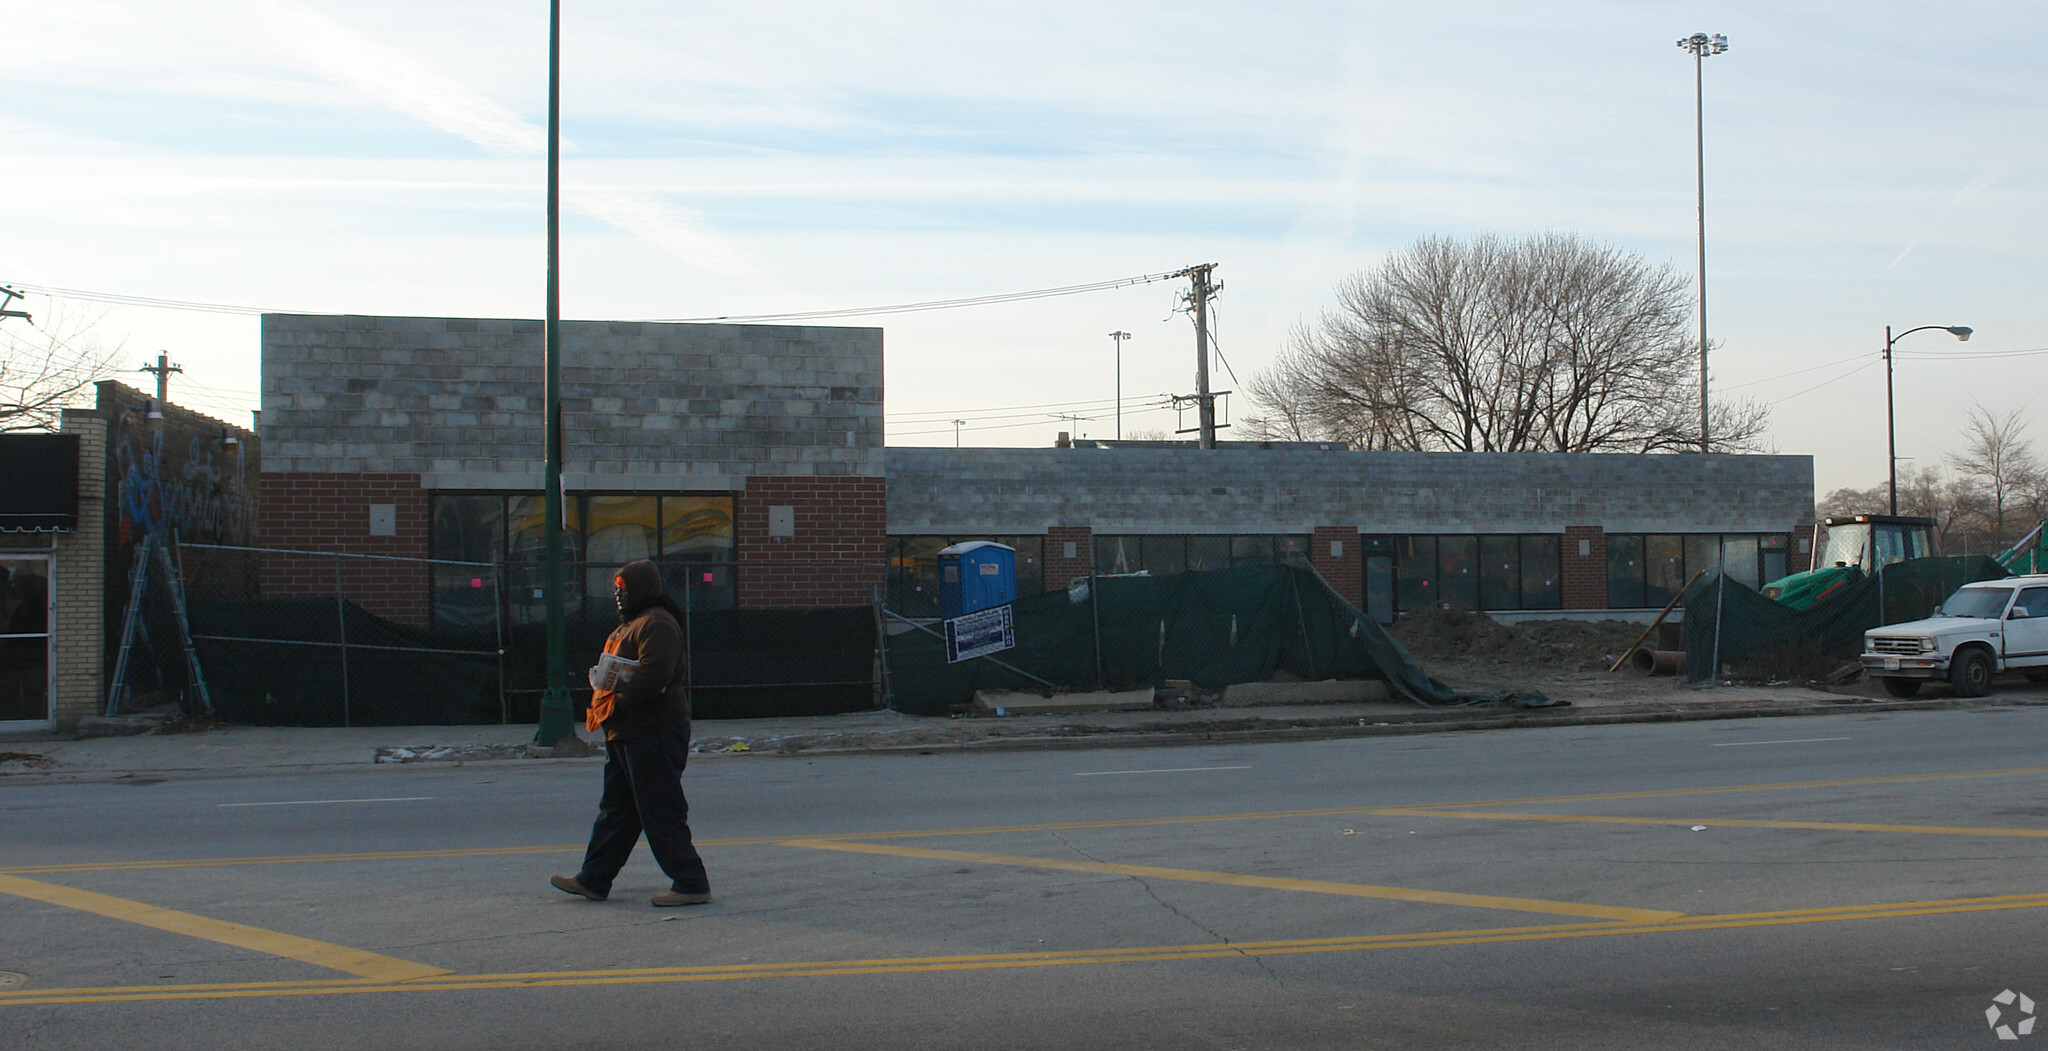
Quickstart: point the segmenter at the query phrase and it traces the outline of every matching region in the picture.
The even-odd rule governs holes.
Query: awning
[[[78,527],[79,436],[70,434],[0,434],[0,532],[75,531]]]

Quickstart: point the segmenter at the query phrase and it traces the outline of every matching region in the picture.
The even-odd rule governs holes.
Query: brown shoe
[[[696,892],[681,892],[672,890],[655,896],[651,900],[652,905],[658,907],[671,907],[703,904],[711,901],[710,891]]]
[[[570,894],[580,896],[593,901],[606,901],[607,895],[593,891],[583,886],[574,877],[552,876],[550,880],[551,885],[558,889]]]

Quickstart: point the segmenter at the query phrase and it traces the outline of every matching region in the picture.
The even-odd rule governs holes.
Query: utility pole
[[[1116,343],[1116,438],[1121,441],[1121,345],[1123,341],[1131,338],[1131,333],[1119,330],[1108,334]]]
[[[156,380],[156,400],[160,406],[167,402],[168,377],[172,373],[182,373],[183,367],[169,363],[167,353],[160,353],[155,366],[145,364],[136,371],[154,373]]]
[[[5,308],[15,299],[23,298],[23,293],[8,287],[0,286],[0,319],[16,317],[26,320],[33,324],[32,316],[26,312]]]
[[[1699,405],[1700,425],[1700,453],[1705,454],[1710,451],[1709,429],[1707,301],[1704,188],[1703,83],[1702,69],[1704,57],[1725,53],[1728,49],[1727,37],[1720,34],[1697,33],[1676,42],[1678,47],[1695,57],[1696,89],[1696,176],[1698,191],[1698,257],[1700,294],[1699,303],[1700,338],[1699,343],[1700,369]]]
[[[1218,264],[1208,263],[1190,267],[1170,276],[1175,277],[1185,276],[1191,278],[1191,289],[1187,296],[1196,329],[1197,368],[1196,373],[1196,393],[1191,396],[1175,396],[1176,406],[1192,402],[1198,410],[1198,449],[1214,449],[1216,444],[1215,393],[1209,389],[1208,361],[1209,351],[1208,301],[1221,291],[1222,286],[1213,282],[1213,272]]]

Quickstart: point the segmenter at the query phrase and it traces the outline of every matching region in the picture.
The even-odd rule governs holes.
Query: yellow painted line
[[[24,989],[0,991],[0,1006],[158,1001],[606,986],[784,978],[884,975],[1211,959],[1460,946],[1748,928],[1972,913],[2048,906],[2048,894],[1972,898],[1695,917],[1650,924],[1573,924],[1344,937],[1110,949],[628,969],[444,976],[403,983],[355,981]]]
[[[1111,863],[906,847],[825,839],[796,839],[783,841],[786,846],[890,856],[1141,877],[1230,886],[1563,915],[1632,923],[1652,923],[1683,917],[1683,912],[1626,908],[1522,898],[1181,869]]]
[[[0,874],[0,892],[178,934],[334,969],[365,978],[389,982],[451,974],[446,969],[236,923],[213,919],[92,892]]]
[[[1670,826],[1693,826],[1863,832],[2026,838],[2048,838],[2048,829],[1779,820],[1649,817],[1524,813],[1489,811],[1461,811],[1430,808],[1416,808],[1407,810],[1386,810],[1379,812],[1391,816],[1422,817],[1443,817],[1490,820]]]

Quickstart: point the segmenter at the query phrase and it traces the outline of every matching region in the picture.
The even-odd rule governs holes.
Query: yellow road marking
[[[487,989],[548,988],[790,978],[901,974],[1189,960],[1441,947],[1762,927],[1968,913],[2048,906],[2048,895],[2018,895],[1693,917],[1648,924],[1573,924],[1344,937],[1108,949],[631,969],[455,975],[403,983],[354,981],[242,983],[0,990],[0,1007],[37,1005],[411,992],[460,992]]]
[[[785,839],[784,846],[927,859],[1130,876],[1243,887],[1574,916],[1630,923],[1651,923],[1683,917],[1683,912],[1624,908],[1566,902],[1393,887],[1098,862],[905,847],[827,839]]]
[[[325,967],[366,978],[389,982],[451,974],[449,970],[360,950],[76,889],[0,874],[0,892],[188,936]]]
[[[2048,838],[2048,829],[1806,821],[1750,819],[1682,818],[1522,813],[1491,811],[1464,811],[1429,808],[1416,808],[1405,810],[1385,810],[1378,812],[1389,816],[1465,818],[1469,819],[1577,823],[1723,827],[1903,833],[1910,834],[2032,838]]]

